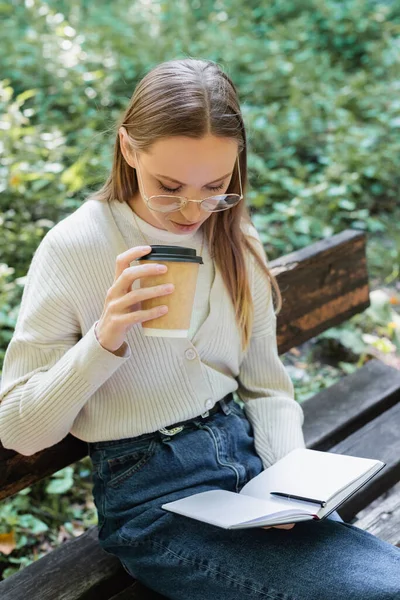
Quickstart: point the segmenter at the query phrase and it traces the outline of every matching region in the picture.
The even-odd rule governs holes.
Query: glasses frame
[[[135,152],[138,176],[139,176],[139,181],[142,188],[142,194],[148,208],[153,211],[160,212],[164,214],[168,214],[170,212],[176,212],[175,210],[167,211],[158,210],[150,207],[149,203],[151,199],[160,196],[167,197],[173,199],[179,198],[184,201],[181,205],[177,210],[181,210],[187,206],[188,202],[193,202],[202,204],[204,201],[223,195],[231,195],[229,194],[216,194],[212,196],[209,196],[201,200],[189,199],[188,197],[175,195],[165,194],[159,194],[148,197],[145,192],[142,176],[141,175],[137,153]],[[238,205],[243,198],[243,194],[240,168],[239,155],[237,155],[238,172],[239,178],[240,192],[240,196],[239,200],[236,204],[220,210],[207,211],[207,210],[203,208],[204,211],[210,213],[219,212],[223,211]],[[239,195],[238,193],[233,195]]]

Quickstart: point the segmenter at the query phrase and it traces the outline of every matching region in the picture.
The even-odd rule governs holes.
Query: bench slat
[[[317,450],[327,450],[335,444],[343,440],[349,435],[368,422],[398,402],[400,398],[400,371],[389,366],[377,359],[372,359],[352,374],[344,377],[335,384],[304,401],[301,405],[305,415],[303,427],[304,435],[307,447]]]
[[[356,526],[367,531],[385,541],[393,545],[400,547],[400,481],[388,491],[383,494],[364,509],[358,513],[352,523]]]
[[[366,237],[364,233],[352,230],[346,230],[330,238],[319,241],[305,248],[270,262],[271,271],[277,277],[283,300],[282,308],[277,320],[277,336],[279,352],[283,353],[295,346],[299,345],[329,328],[345,321],[353,315],[362,311],[369,306],[369,291],[366,255]]]
[[[338,512],[345,521],[349,521],[359,512],[384,492],[400,481],[400,403],[392,407],[338,444],[328,450],[332,452],[368,458],[374,458],[384,461],[386,465],[372,480],[345,502]]]
[[[0,595],[3,600],[21,600],[29,591],[29,600],[84,600],[107,600],[112,595],[124,589],[132,583],[132,579],[122,566],[117,558],[107,553],[99,546],[97,527],[93,526],[76,539],[69,540],[37,561],[27,566],[21,571],[9,577],[0,583]]]

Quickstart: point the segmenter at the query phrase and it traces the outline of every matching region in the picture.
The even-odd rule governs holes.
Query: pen
[[[326,501],[324,501],[313,499],[308,498],[295,495],[290,495],[285,493],[279,492],[270,492],[271,496],[272,495],[283,497],[290,499],[293,499],[300,500],[312,503],[316,503],[321,505],[321,507],[325,507],[326,505]]]

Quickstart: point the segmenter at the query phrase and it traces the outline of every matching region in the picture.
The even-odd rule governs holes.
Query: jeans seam
[[[105,496],[106,496],[105,489],[105,482],[102,471],[102,467],[104,463],[104,452],[100,449],[100,454],[99,463],[97,468],[97,472],[99,479],[102,483],[102,485],[103,489],[101,495],[100,493],[101,501],[101,508],[103,521],[102,525],[98,529],[98,534],[100,534],[101,528],[104,527],[105,521],[106,521],[105,506],[106,501]]]
[[[214,434],[213,430],[209,427],[205,425],[204,424],[204,428],[208,430],[212,437],[216,451],[218,464],[219,463],[221,466],[225,466],[231,468],[234,472],[236,476],[236,492],[239,493],[240,479],[240,475],[238,471],[233,465],[229,463],[225,463],[220,460],[220,455],[218,446],[218,442],[215,435]]]
[[[212,570],[215,574],[224,578],[228,581],[233,582],[244,589],[254,592],[270,600],[295,600],[297,599],[278,592],[278,595],[272,595],[268,592],[264,592],[261,590],[256,590],[252,585],[251,587],[245,584],[234,577],[231,576],[224,573],[219,569],[213,568],[209,564],[207,568]],[[198,569],[200,571],[205,571],[200,568],[196,561],[190,558],[183,557],[182,555],[178,554],[171,549],[169,547],[158,541],[153,540],[149,540],[146,542],[156,546],[166,551],[178,559],[183,561]],[[144,540],[143,544],[146,544]]]

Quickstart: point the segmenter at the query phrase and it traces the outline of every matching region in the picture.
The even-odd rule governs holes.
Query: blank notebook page
[[[267,499],[270,491],[277,491],[327,501],[338,492],[348,486],[350,482],[355,481],[380,462],[376,460],[355,457],[300,448],[291,452],[245,485],[239,493]]]

